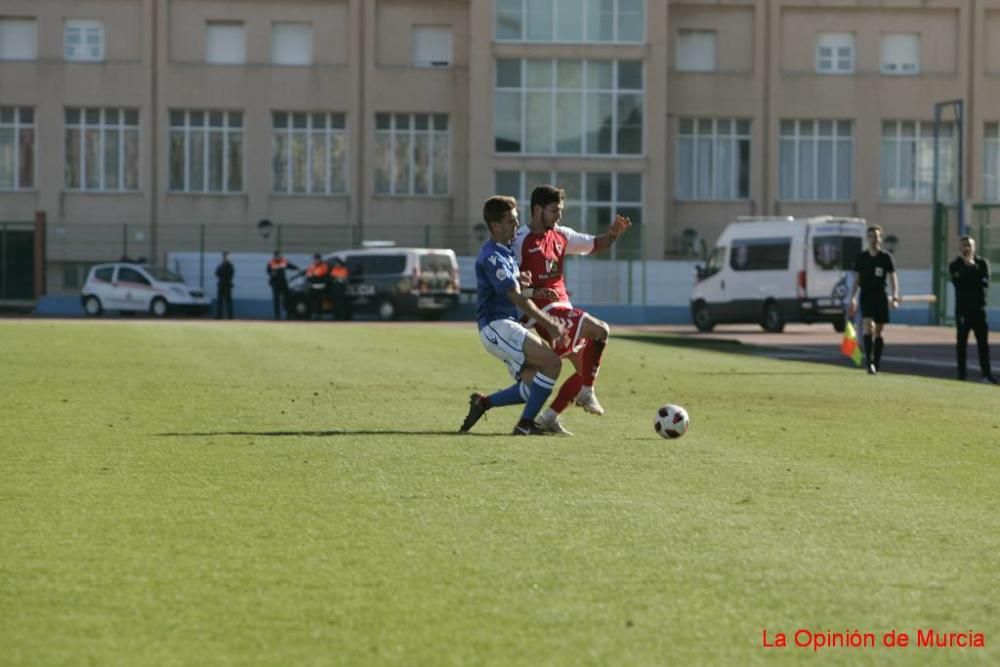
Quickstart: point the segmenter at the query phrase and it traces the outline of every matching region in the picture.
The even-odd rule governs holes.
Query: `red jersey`
[[[559,297],[555,300],[532,297],[540,309],[552,303],[570,303],[564,277],[564,261],[566,254],[586,255],[593,251],[594,243],[594,236],[577,232],[572,229],[557,225],[553,228],[542,233],[534,233],[526,226],[519,229],[512,243],[513,249],[521,270],[531,272],[531,288],[548,288],[554,290]]]

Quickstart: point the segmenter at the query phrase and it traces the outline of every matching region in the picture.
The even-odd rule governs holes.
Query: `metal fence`
[[[148,225],[120,223],[116,224],[49,224],[46,246],[49,293],[67,292],[80,288],[90,265],[123,259],[165,264],[168,253],[195,252],[210,255],[213,261],[223,249],[235,253],[269,253],[277,249],[287,254],[321,252],[360,247],[367,242],[387,242],[400,246],[450,248],[461,256],[475,255],[488,235],[484,224],[459,227],[436,225],[366,225],[362,228],[349,225],[322,225],[276,224],[262,232],[252,225],[225,225],[208,223],[186,224],[160,224],[156,230],[156,257],[152,256],[154,230]],[[637,225],[607,252],[600,255],[600,259],[637,261],[641,259],[645,233],[643,225]]]

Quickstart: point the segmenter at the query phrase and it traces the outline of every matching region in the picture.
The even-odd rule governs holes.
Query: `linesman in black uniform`
[[[957,374],[959,380],[966,380],[966,355],[969,332],[974,332],[977,344],[980,367],[984,382],[998,384],[991,372],[991,368],[988,343],[988,327],[986,314],[987,292],[991,278],[989,262],[984,258],[975,254],[975,240],[967,235],[960,238],[961,255],[949,265],[950,278],[955,289],[955,317],[957,329]]]
[[[890,307],[897,308],[900,301],[899,294],[899,285],[893,258],[889,253],[881,249],[882,235],[882,228],[875,224],[867,229],[868,249],[860,253],[855,260],[854,269],[854,281],[848,314],[852,318],[858,307],[857,295],[860,289],[860,302],[863,331],[863,344],[868,374],[873,375],[879,371],[884,342],[883,337],[884,326],[889,322]],[[891,284],[891,299],[886,292],[887,282]]]

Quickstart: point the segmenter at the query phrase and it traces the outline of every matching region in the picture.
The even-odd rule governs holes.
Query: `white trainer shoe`
[[[544,430],[556,435],[565,436],[574,436],[572,432],[565,428],[561,421],[558,413],[554,412],[551,408],[547,408],[537,420],[537,424]]]
[[[592,386],[584,386],[578,394],[575,400],[575,404],[581,407],[587,412],[597,415],[603,415],[605,411],[597,399],[596,395]]]

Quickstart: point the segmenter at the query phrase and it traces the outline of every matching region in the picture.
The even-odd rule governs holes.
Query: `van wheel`
[[[309,318],[309,306],[305,299],[296,299],[291,303],[290,313],[290,317],[300,320],[305,320]]]
[[[397,315],[396,308],[393,302],[389,300],[382,300],[378,303],[377,310],[378,318],[383,321],[388,321],[395,320]]]
[[[784,316],[777,304],[772,302],[765,307],[764,314],[764,318],[761,324],[762,328],[766,331],[774,333],[779,333],[783,331],[785,324]]]
[[[88,296],[83,303],[86,315],[93,317],[101,316],[103,309],[99,299],[95,296]]]
[[[168,305],[165,299],[156,296],[151,303],[150,308],[150,313],[157,318],[162,318],[168,313]]]
[[[846,327],[845,320],[839,319],[832,323],[834,330],[839,333],[843,333]]]
[[[693,314],[693,320],[697,329],[702,332],[710,332],[714,327],[715,322],[713,322],[707,306],[703,304],[699,304],[694,307]]]

